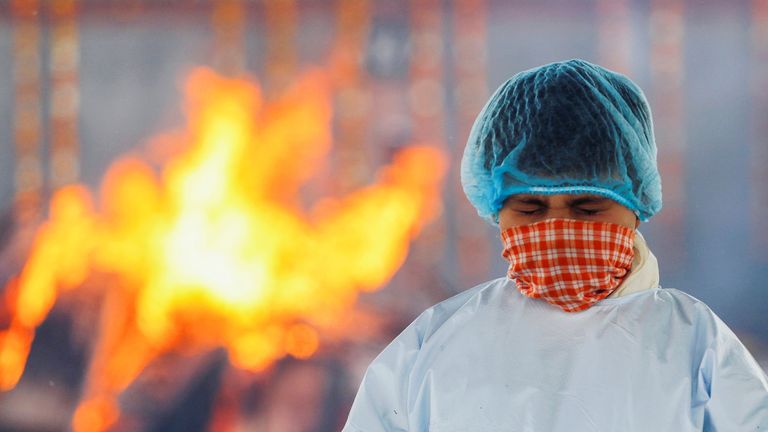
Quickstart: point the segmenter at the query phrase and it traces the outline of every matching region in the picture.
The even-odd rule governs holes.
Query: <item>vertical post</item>
[[[598,17],[598,55],[600,64],[612,70],[628,75],[632,68],[631,62],[632,48],[632,27],[629,0],[597,0],[596,5]]]
[[[232,76],[240,75],[245,69],[244,40],[244,9],[242,0],[216,0],[213,6],[213,12],[211,18],[214,35],[214,49],[213,62],[216,69],[221,73]]]
[[[37,219],[40,214],[43,180],[43,171],[41,155],[41,31],[39,19],[40,6],[37,0],[12,0],[11,7],[13,26],[13,75],[15,95],[14,104],[14,138],[16,154],[15,185],[16,216],[19,223],[23,226]]]
[[[293,78],[296,69],[295,40],[296,36],[297,6],[295,0],[271,0],[264,2],[265,17],[264,22],[267,28],[265,33],[267,37],[266,56],[266,83],[269,90],[278,92],[289,84]]]
[[[79,59],[79,41],[77,19],[77,0],[54,0],[49,3],[52,20],[50,46],[50,109],[49,128],[51,132],[50,141],[50,186],[54,189],[76,182],[79,177],[79,167],[78,158],[79,148],[78,125],[79,101],[78,71]]]
[[[651,46],[650,58],[651,86],[650,97],[653,101],[656,140],[659,145],[658,164],[663,179],[664,195],[664,209],[653,219],[664,227],[665,235],[657,240],[661,243],[657,249],[663,262],[677,263],[677,270],[686,259],[684,239],[685,225],[685,156],[686,146],[683,85],[684,77],[684,0],[652,0],[651,5],[650,27]]]
[[[753,66],[749,69],[752,73],[750,94],[752,95],[751,118],[750,176],[751,208],[750,226],[754,234],[750,236],[751,242],[751,256],[768,264],[768,258],[765,253],[768,248],[768,123],[765,118],[768,110],[768,0],[752,0],[751,12],[751,57]]]
[[[444,40],[443,0],[409,0],[410,37],[409,78],[407,97],[411,119],[411,142],[417,144],[425,144],[443,147],[445,142],[445,117],[445,78],[444,57],[446,48]],[[450,279],[455,280],[456,271],[450,247],[445,245],[448,220],[444,212],[423,231],[418,242],[427,246],[430,251],[440,251],[444,254],[433,253],[419,264],[432,268],[441,262]]]
[[[410,5],[411,39],[410,68],[410,81],[408,93],[410,109],[413,121],[413,136],[416,141],[425,141],[440,143],[444,141],[444,85],[443,56],[445,48],[443,38],[442,4],[440,0],[411,0]]]
[[[456,128],[454,138],[456,145],[453,154],[459,156],[468,137],[472,125],[488,96],[487,69],[487,7],[486,0],[453,0],[453,48],[452,52],[453,86],[453,102]],[[497,245],[488,241],[485,224],[480,221],[474,208],[465,197],[460,182],[459,169],[454,169],[448,186],[454,201],[452,226],[457,243],[455,247],[458,272],[458,282],[460,286],[469,286],[487,278],[490,269],[491,255]]]
[[[366,70],[362,67],[364,60],[370,26],[370,2],[366,0],[336,0],[336,38],[331,60],[331,71],[334,84],[336,131],[335,135],[336,141],[337,169],[345,174],[336,179],[342,192],[358,187],[368,181],[371,168],[366,155],[366,143],[370,141],[368,133],[371,107],[371,97]]]

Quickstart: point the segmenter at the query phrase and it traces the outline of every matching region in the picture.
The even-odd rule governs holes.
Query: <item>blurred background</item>
[[[664,196],[664,210],[640,228],[659,261],[662,286],[680,289],[706,302],[740,337],[763,367],[768,370],[768,95],[768,0],[615,0],[0,0],[0,311],[0,431],[134,431],[335,431],[341,428],[365,368],[377,353],[424,309],[474,285],[505,273],[497,231],[479,219],[461,192],[457,168],[471,123],[492,90],[514,73],[549,62],[580,57],[626,74],[644,89],[653,110]],[[290,242],[305,244],[322,225],[315,203],[336,196],[342,211],[377,237],[397,237],[392,259],[370,279],[319,276],[325,271],[341,275],[352,258],[338,257],[340,269],[314,269],[277,301],[265,296],[254,309],[267,318],[247,326],[248,343],[230,345],[208,334],[205,343],[187,344],[196,328],[219,329],[205,320],[233,314],[191,315],[173,322],[181,329],[175,339],[147,335],[138,293],[150,289],[132,265],[137,254],[118,255],[124,270],[101,271],[98,244],[82,249],[78,220],[103,226],[112,213],[132,220],[134,208],[162,201],[170,187],[157,186],[155,196],[129,192],[127,204],[109,204],[111,191],[164,180],[164,167],[185,159],[184,140],[166,138],[184,127],[193,137],[200,107],[183,102],[193,69],[206,66],[208,81],[191,92],[204,103],[232,78],[241,80],[234,92],[257,99],[247,117],[268,110],[258,124],[285,117],[285,130],[305,130],[313,119],[325,121],[327,129],[284,145],[283,159],[268,159],[282,139],[254,141],[239,162],[248,179],[277,166],[263,181],[300,183],[288,206],[276,182],[263,194],[292,212],[291,221],[305,221],[306,233]],[[376,198],[378,190],[415,190],[419,200],[410,217],[396,216],[390,232],[376,214],[359,211],[366,198],[375,207],[401,202],[396,198]],[[39,256],[54,256],[52,265],[81,254],[80,267],[45,276],[30,276]],[[325,91],[310,103],[303,100],[311,91],[297,85],[310,70],[322,71]],[[402,155],[416,145],[434,152],[415,158],[423,169],[408,171]],[[115,162],[130,154],[144,174],[121,176]],[[294,278],[308,255],[286,261],[280,281]],[[304,104],[321,107],[307,118],[290,116]],[[49,233],[66,235],[71,226],[70,245]],[[339,228],[335,237],[365,229]],[[413,176],[414,187],[392,179]],[[104,187],[105,175],[122,187]]]

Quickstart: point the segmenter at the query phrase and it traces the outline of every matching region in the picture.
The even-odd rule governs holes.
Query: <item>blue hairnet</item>
[[[495,221],[504,202],[510,195],[523,193],[532,194],[589,193],[608,197],[632,210],[644,222],[660,210],[662,203],[661,182],[656,163],[656,151],[650,109],[640,88],[625,76],[579,59],[549,64],[519,73],[508,80],[495,92],[475,120],[465,149],[461,167],[461,179],[464,192],[482,217]]]

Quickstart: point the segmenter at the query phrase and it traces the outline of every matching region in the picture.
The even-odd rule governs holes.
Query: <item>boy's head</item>
[[[508,80],[495,92],[476,119],[466,146],[461,167],[462,186],[469,200],[483,217],[498,222],[501,209],[510,196],[589,195],[608,198],[633,212],[640,220],[647,220],[661,209],[661,184],[656,162],[656,153],[650,109],[640,88],[624,76],[582,60],[571,60],[549,64],[519,73]]]

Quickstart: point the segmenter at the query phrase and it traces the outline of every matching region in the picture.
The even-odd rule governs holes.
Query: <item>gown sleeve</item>
[[[410,325],[382,351],[370,365],[365,374],[342,432],[397,432],[409,430],[409,424],[407,404],[408,384],[410,374],[419,352],[423,333],[419,330],[423,315]]]
[[[717,329],[717,335],[704,353],[699,373],[701,387],[704,393],[705,404],[704,432],[714,432],[741,431],[747,432],[758,431],[768,431],[768,377],[737,337],[719,318],[715,317]]]

